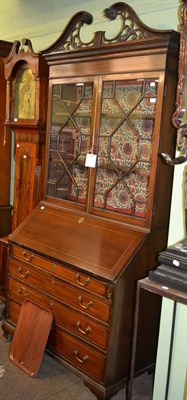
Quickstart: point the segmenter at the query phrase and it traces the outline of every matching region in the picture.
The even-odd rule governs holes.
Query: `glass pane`
[[[58,198],[81,203],[86,203],[87,195],[87,186],[88,174],[85,165],[85,161],[86,155],[90,148],[91,132],[91,119],[93,96],[93,83],[83,83],[79,84],[73,83],[59,84],[53,86],[52,99],[51,125],[50,128],[48,176],[47,183],[47,195]]]
[[[149,178],[151,166],[155,113],[157,97],[158,79],[142,79],[131,81],[127,80],[109,81],[103,82],[102,92],[101,115],[101,119],[100,130],[98,140],[98,157],[96,173],[94,197],[94,206],[98,208],[107,209],[137,217],[146,218],[149,183]]]

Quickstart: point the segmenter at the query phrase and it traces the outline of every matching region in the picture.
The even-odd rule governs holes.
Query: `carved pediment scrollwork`
[[[93,21],[93,18],[91,14],[85,11],[80,11],[73,16],[60,37],[48,48],[43,50],[41,54],[47,55],[51,55],[58,52],[62,53],[86,47],[104,46],[119,42],[138,41],[144,40],[149,38],[162,36],[162,31],[150,28],[142,22],[133,9],[127,4],[122,2],[118,2],[109,7],[104,10],[104,17],[112,21],[118,18],[120,20],[118,33],[112,38],[108,39],[105,31],[97,31],[89,42],[85,42],[81,37],[81,29],[84,24],[90,25]]]
[[[121,28],[119,32],[113,39],[107,40],[105,35],[104,42],[119,41],[136,40],[149,37],[151,36],[151,32],[150,31],[141,21],[137,15],[131,7],[125,3],[116,3],[111,6],[112,7],[104,9],[104,14],[108,19],[113,20],[120,16],[121,20]]]
[[[80,33],[81,28],[84,24],[88,24],[89,25],[92,23],[93,19],[92,15],[89,13],[84,12],[79,16],[80,15],[76,15],[77,22],[75,24],[71,30],[68,37],[68,29],[67,32],[67,38],[63,45],[57,50],[68,51],[72,49],[77,49],[85,45],[88,46],[93,43],[92,41],[89,43],[85,43],[81,40]]]
[[[53,45],[48,48],[47,50],[48,53],[59,52],[63,52],[77,49],[84,46],[88,46],[94,43],[93,42],[92,40],[90,43],[84,43],[81,39],[80,33],[81,29],[84,24],[90,25],[92,23],[93,19],[92,15],[90,13],[83,11],[77,13],[73,16],[62,34]],[[46,49],[42,52],[45,53]]]

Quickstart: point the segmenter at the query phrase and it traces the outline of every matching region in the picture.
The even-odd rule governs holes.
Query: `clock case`
[[[10,131],[5,129],[4,124],[6,113],[6,81],[4,75],[4,64],[3,60],[9,54],[13,43],[1,40],[0,43],[0,88],[1,86],[0,95],[0,107],[1,111],[0,116],[0,185],[1,189],[0,198],[0,300],[4,299],[5,292],[4,291],[4,281],[5,275],[4,266],[6,263],[4,256],[4,237],[8,235],[11,231],[11,225],[12,207],[10,203],[10,176],[11,154],[11,138]],[[0,312],[1,315],[1,309]]]
[[[13,207],[12,230],[19,224],[39,201],[43,198],[44,193],[43,189],[44,171],[46,128],[47,92],[48,67],[43,57],[39,54],[34,52],[32,46],[31,41],[23,38],[22,42],[15,41],[8,56],[4,60],[4,73],[7,84],[6,87],[6,118],[3,125],[14,132],[14,147],[15,169]]]
[[[5,119],[6,111],[6,81],[4,77],[4,64],[3,60],[9,53],[12,47],[12,43],[1,40],[0,43],[0,83],[1,87],[0,98],[0,106],[1,110],[0,117],[0,184],[1,188],[0,205],[0,236],[1,238],[9,234],[11,230],[11,216],[12,208],[10,204],[10,170],[11,148],[11,138],[9,132],[7,132],[3,124]]]

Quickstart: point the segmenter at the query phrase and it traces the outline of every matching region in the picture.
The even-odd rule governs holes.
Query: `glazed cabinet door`
[[[154,74],[147,73],[125,74],[118,74],[81,80],[55,82],[51,87],[51,112],[49,132],[48,172],[47,181],[47,195],[57,199],[65,200],[83,207],[87,212],[105,216],[109,213],[111,218],[121,220],[129,218],[136,218],[144,224],[152,213],[153,187],[155,181],[161,120],[161,115],[160,111],[162,106],[164,89],[163,74],[159,72]]]
[[[73,81],[61,81],[52,85],[50,93],[51,97],[51,111],[49,133],[48,170],[46,190],[46,195],[54,198],[66,200],[70,203],[81,205],[86,208],[87,203],[89,180],[89,169],[85,166],[86,155],[92,152],[92,146],[94,130],[94,79],[86,80],[74,79]]]
[[[98,133],[97,156],[97,164],[95,174],[95,180],[93,194],[93,201],[94,213],[104,215],[103,211],[112,211],[120,220],[124,217],[136,217],[144,221],[147,217],[148,203],[151,210],[151,192],[150,187],[154,180],[156,162],[153,166],[153,155],[157,158],[157,149],[159,138],[160,128],[160,116],[157,112],[162,102],[163,90],[163,84],[161,76],[146,74],[139,74],[139,78],[131,74],[130,80],[127,75],[119,75],[114,78],[110,76],[105,76],[101,83],[100,127]]]

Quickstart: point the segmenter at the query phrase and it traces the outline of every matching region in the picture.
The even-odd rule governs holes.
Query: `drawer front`
[[[12,322],[17,322],[17,319],[21,305],[15,302],[12,297],[17,301],[22,302],[26,297],[31,299],[37,304],[50,309],[52,311],[54,319],[54,323],[60,325],[64,328],[72,332],[76,335],[86,340],[104,350],[106,349],[107,345],[108,335],[109,329],[103,327],[91,320],[79,314],[60,304],[60,303],[49,298],[48,297],[36,292],[30,288],[22,285],[18,282],[11,279],[9,285],[10,289],[9,296],[12,296],[9,300],[9,317]]]
[[[105,357],[101,355],[97,352],[85,345],[81,342],[75,339],[69,335],[57,329],[52,330],[49,336],[47,347],[53,350],[58,353],[69,363],[75,366],[80,370],[85,373],[93,377],[98,381],[102,381],[104,371],[105,361]]]
[[[78,310],[83,311],[97,318],[106,322],[109,320],[110,312],[110,303],[95,297],[90,294],[83,291],[77,289],[69,285],[64,282],[57,279],[53,276],[47,275],[42,274],[28,266],[24,266],[20,263],[12,259],[11,259],[9,263],[9,274],[18,278],[22,280],[23,285],[32,285],[37,288],[42,290],[53,297],[61,301],[69,304],[77,308]],[[22,291],[20,284],[20,291]]]
[[[101,296],[106,297],[108,290],[108,285],[103,282],[103,283],[98,280],[86,275],[86,274],[75,271],[63,265],[50,261],[31,252],[23,249],[16,246],[12,246],[11,249],[12,256],[25,263],[25,262],[43,269],[65,280],[70,282],[78,287],[84,288]]]
[[[80,370],[92,376],[101,382],[103,374],[105,361],[105,357],[104,357],[97,352],[87,346],[85,346],[80,342],[64,332],[60,331],[56,328],[52,327],[47,344],[47,348],[53,351],[66,360],[75,366]],[[20,310],[21,305],[17,303],[10,299],[10,320],[15,323],[17,322]]]

